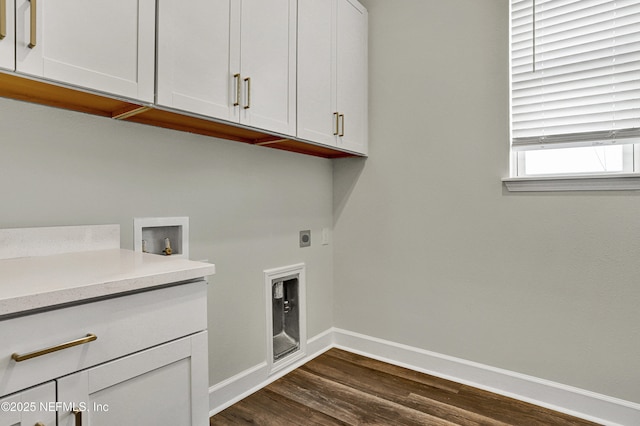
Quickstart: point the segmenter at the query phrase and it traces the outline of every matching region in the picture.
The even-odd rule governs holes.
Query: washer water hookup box
[[[171,256],[175,256],[187,259],[189,258],[189,217],[167,217],[163,218],[147,217],[145,218],[134,218],[134,250],[144,252],[160,255]]]

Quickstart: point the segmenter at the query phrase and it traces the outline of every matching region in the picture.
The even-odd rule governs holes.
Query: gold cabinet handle
[[[6,0],[0,0],[0,40],[4,39],[6,36],[6,27],[7,17]]]
[[[334,112],[333,114],[335,118],[335,127],[333,135],[336,135],[336,137],[339,133],[339,114],[338,112]]]
[[[236,89],[235,96],[235,100],[233,104],[234,107],[240,105],[241,87],[240,78],[241,80],[241,74],[237,73],[233,75],[234,80]]]
[[[46,426],[45,424],[41,422],[37,422],[34,426]]]
[[[26,360],[44,355],[65,349],[76,346],[88,343],[97,340],[97,336],[93,334],[89,333],[83,338],[78,339],[58,345],[47,348],[29,353],[21,355],[14,353],[11,356],[12,359],[17,362],[21,362]]]
[[[247,99],[247,103],[244,105],[244,109],[249,109],[251,105],[251,79],[252,78],[248,77],[243,80],[245,81],[247,88],[246,95]]]
[[[345,133],[344,115],[345,114],[340,114],[339,117],[340,117],[341,125],[341,130],[338,136],[343,137]]]
[[[74,408],[71,412],[74,416],[75,422],[75,426],[82,426],[82,411],[78,408]]]
[[[27,47],[32,48],[36,47],[37,39],[36,27],[37,23],[37,0],[29,0],[31,4],[30,7],[30,42]]]

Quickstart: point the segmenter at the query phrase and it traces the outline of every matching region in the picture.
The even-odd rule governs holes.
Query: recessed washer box
[[[170,255],[187,259],[189,258],[189,217],[146,217],[144,218],[134,218],[134,250],[160,255],[167,255],[168,248],[170,248]]]

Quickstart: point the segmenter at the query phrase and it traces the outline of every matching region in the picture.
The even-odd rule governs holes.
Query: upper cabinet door
[[[298,55],[297,59],[298,67],[297,74],[298,84],[297,137],[332,146],[336,146],[337,142],[338,113],[336,103],[336,60],[335,56],[336,32],[335,24],[336,10],[336,0],[298,0]]]
[[[155,0],[70,0],[40,1],[16,0],[16,68],[19,72],[116,95],[150,102],[154,101],[155,34]]]
[[[239,77],[234,78],[231,72],[230,53],[231,33],[239,31],[239,19],[231,20],[232,6],[235,14],[239,6],[237,2],[230,0],[191,0],[186,3],[182,0],[158,0],[158,21],[157,104],[208,116],[228,120],[232,119],[234,104],[238,95],[236,88],[239,83]],[[235,61],[234,68],[238,68],[238,55],[234,55]]]
[[[15,32],[14,21],[14,0],[0,0],[0,68],[11,70],[15,70],[15,41],[14,36]]]
[[[296,111],[296,0],[196,0],[186,3],[176,0],[159,0],[158,39],[157,104],[288,135],[295,135]]]
[[[242,94],[241,104],[237,110],[240,115],[240,123],[263,129],[288,135],[296,135],[296,26],[297,0],[242,0],[241,20],[240,53],[241,69],[233,72],[241,74]]]
[[[367,154],[368,120],[368,102],[367,51],[368,47],[367,40],[368,20],[367,11],[357,1],[347,0],[338,0],[337,15],[337,105],[341,115],[338,143],[338,147],[363,154]]]
[[[367,154],[367,12],[356,0],[299,0],[298,27],[298,109],[297,137],[361,154]]]

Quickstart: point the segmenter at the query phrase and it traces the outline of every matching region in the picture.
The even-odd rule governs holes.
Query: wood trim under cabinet
[[[0,97],[23,101],[132,122],[240,142],[325,158],[356,157],[360,155],[323,146],[262,132],[256,129],[251,129],[202,117],[195,117],[186,113],[158,108],[154,105],[145,104],[127,99],[121,99],[105,94],[96,93],[51,82],[44,81],[12,73],[0,72]]]
[[[106,117],[112,117],[114,112],[127,108],[140,106],[130,102],[91,93],[45,82],[17,75],[0,72],[0,96],[7,98],[76,111]]]

